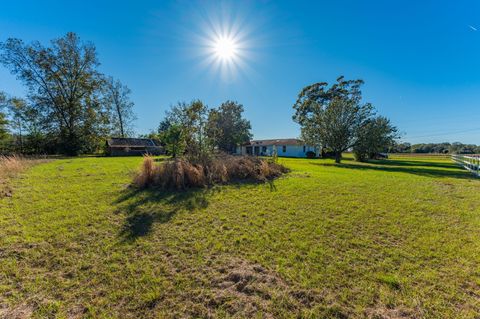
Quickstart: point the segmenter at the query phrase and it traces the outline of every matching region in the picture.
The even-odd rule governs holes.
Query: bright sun
[[[223,36],[216,39],[215,40],[214,47],[214,51],[218,58],[225,61],[233,60],[237,54],[237,45],[233,39],[229,37],[225,37]]]
[[[252,71],[248,64],[252,57],[253,52],[252,45],[253,40],[251,37],[256,33],[252,31],[252,25],[247,23],[248,20],[242,17],[238,10],[233,12],[229,8],[225,8],[219,11],[212,9],[212,13],[207,15],[201,15],[199,19],[195,19],[200,23],[194,34],[195,40],[198,44],[198,48],[192,50],[197,56],[201,67],[209,70],[213,74],[220,75],[220,78],[226,82],[230,82],[240,77],[246,76]]]

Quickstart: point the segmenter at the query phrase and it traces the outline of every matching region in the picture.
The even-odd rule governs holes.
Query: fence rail
[[[462,166],[477,176],[480,177],[480,155],[468,155],[454,154],[456,155],[452,155],[452,160],[456,163]]]

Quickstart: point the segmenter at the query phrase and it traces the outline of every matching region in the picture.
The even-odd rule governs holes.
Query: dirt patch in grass
[[[366,314],[366,318],[377,319],[411,319],[421,317],[417,314],[415,314],[411,311],[407,309],[401,307],[397,308],[390,308],[386,306],[378,306],[374,308],[367,309]]]
[[[19,305],[14,308],[9,308],[8,306],[0,304],[0,318],[4,319],[24,319],[31,318],[34,310],[31,306],[24,304]]]
[[[170,282],[180,284],[177,278],[184,278],[192,289],[163,291],[160,295],[142,296],[141,309],[136,310],[145,318],[156,318],[160,313],[162,318],[281,318],[306,317],[326,302],[321,291],[301,288],[297,284],[288,282],[276,272],[261,265],[238,257],[212,256],[202,267],[194,268],[178,261],[174,256],[170,255],[167,262],[170,266]]]
[[[292,312],[300,313],[303,308],[311,308],[316,302],[320,302],[322,298],[320,294],[313,291],[298,289],[289,284],[276,273],[257,264],[240,259],[233,259],[223,266],[220,266],[215,269],[215,276],[212,281],[213,295],[209,302],[209,306],[224,308],[230,315],[238,315],[248,317],[253,317],[260,313],[267,317],[276,317],[273,305],[278,302],[282,302]]]
[[[229,317],[242,318],[280,318],[289,317],[295,314],[299,317],[303,316],[316,306],[326,303],[321,292],[316,290],[302,289],[295,285],[288,282],[277,273],[258,264],[239,258],[232,258],[227,260],[215,261],[204,269],[196,271],[194,276],[203,283],[196,291],[181,297],[186,299],[181,302],[184,306],[183,310],[177,312],[178,316],[209,318]],[[175,317],[174,313],[170,312],[169,316]]]

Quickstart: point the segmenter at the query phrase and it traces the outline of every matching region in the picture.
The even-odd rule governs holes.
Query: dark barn
[[[119,156],[142,155],[147,154],[156,155],[160,155],[164,153],[163,148],[159,144],[159,142],[153,139],[141,138],[111,138],[106,141],[107,154],[111,156]]]

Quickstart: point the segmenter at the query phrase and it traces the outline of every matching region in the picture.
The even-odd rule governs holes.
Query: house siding
[[[249,145],[245,146],[238,146],[236,154],[246,155],[250,155],[271,156],[276,148],[278,157],[306,157],[306,153],[310,151],[315,152],[316,156],[319,156],[319,152],[317,148],[312,146],[306,145]],[[258,147],[258,153],[256,153],[254,149]],[[251,153],[247,152],[250,147]],[[285,151],[283,150],[285,146]]]

